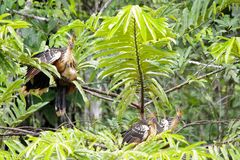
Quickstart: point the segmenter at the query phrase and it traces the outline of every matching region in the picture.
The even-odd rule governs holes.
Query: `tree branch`
[[[113,99],[99,95],[100,94],[113,97],[118,97],[119,95],[115,93],[104,91],[93,88],[88,87],[86,86],[82,86],[83,90],[92,95],[106,100],[109,101],[114,101]],[[140,106],[139,105],[135,103],[132,103],[129,105],[135,108],[140,109]],[[93,94],[96,93],[98,94]]]
[[[0,134],[0,137],[5,137],[18,136],[25,136],[29,134],[23,133],[6,133],[4,134]]]
[[[105,9],[111,4],[112,0],[108,0],[100,10],[98,14],[99,15],[103,14],[101,13],[104,12]]]
[[[16,128],[8,127],[0,126],[0,129],[5,130],[13,131],[18,133],[22,133],[29,134],[33,136],[39,136],[39,133],[26,130],[20,129],[21,128]]]
[[[191,80],[192,79],[189,79],[184,82],[165,91],[166,94],[172,92],[181,88],[184,87],[184,86],[189,84]],[[199,80],[207,77],[222,71],[226,68],[224,67],[225,68],[221,68],[216,70],[203,75],[196,78],[196,80]],[[144,106],[146,107],[148,105],[154,102],[152,100],[146,103],[145,104]]]
[[[213,120],[201,120],[199,121],[195,121],[191,123],[185,124],[184,125],[184,126],[177,130],[176,133],[177,133],[184,129],[185,128],[196,125],[204,125],[211,124],[215,124],[224,123],[222,124],[226,123],[226,124],[231,120],[219,120],[221,121]]]
[[[222,66],[211,64],[199,63],[201,62],[189,60],[188,63],[193,64],[200,65],[206,67],[220,68],[223,68],[223,66]]]
[[[39,136],[41,131],[57,131],[57,129],[51,128],[35,128],[31,126],[21,126],[16,128],[10,127],[0,126],[0,130],[5,130],[10,131],[12,132],[0,133],[0,136],[26,136],[26,135]]]
[[[92,92],[88,90],[84,89],[85,91],[86,92],[96,97],[109,101],[113,102],[114,100],[114,99],[107,97],[105,97],[95,92]]]
[[[47,18],[38,16],[24,13],[14,10],[6,9],[7,11],[20,15],[28,18],[32,18],[38,20],[47,22],[50,20]]]

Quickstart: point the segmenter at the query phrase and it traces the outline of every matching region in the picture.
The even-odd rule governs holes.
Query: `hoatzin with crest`
[[[169,130],[172,132],[176,129],[178,125],[182,118],[182,114],[183,114],[182,110],[178,109],[177,108],[176,116],[172,118],[172,117],[167,118],[163,119],[161,119],[158,125],[158,133],[160,133],[164,131]]]
[[[143,119],[141,120],[137,123],[133,125],[130,129],[123,133],[123,140],[122,144],[127,143],[134,143],[138,144],[148,139],[149,138],[154,136],[162,132],[167,130],[174,131],[176,128],[182,117],[182,112],[181,110],[177,110],[177,115],[173,118],[162,119],[159,123],[155,115],[151,115],[147,120]]]
[[[69,40],[68,45],[68,47],[64,48],[52,48],[40,53],[35,56],[34,57],[34,58],[38,58],[40,61],[45,63],[52,64],[56,67],[61,76],[60,78],[55,76],[54,78],[56,85],[56,92],[55,103],[55,108],[57,116],[61,116],[64,115],[66,108],[66,93],[70,92],[70,91],[74,90],[75,87],[72,81],[76,80],[77,78],[76,63],[72,52],[73,48],[73,37]],[[42,72],[39,70],[33,67],[28,67],[26,75],[26,83],[23,89],[28,92],[28,91],[33,90],[37,91],[36,90],[40,91],[44,90],[49,87],[50,78]]]

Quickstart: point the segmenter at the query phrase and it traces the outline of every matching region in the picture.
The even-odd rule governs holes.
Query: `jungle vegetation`
[[[60,159],[167,159],[171,160],[184,159],[194,159],[240,160],[240,154],[240,60],[240,0],[85,0],[0,0],[0,7],[0,148],[0,159]],[[20,91],[25,82],[25,76],[28,65],[39,69],[52,79],[59,74],[53,65],[42,63],[33,56],[49,48],[57,48],[66,47],[70,35],[75,35],[74,54],[77,64],[78,77],[75,83],[77,90],[73,93],[67,96],[67,118],[57,117],[54,109],[55,85],[53,80],[48,92],[41,95],[32,92],[27,96]],[[175,132],[166,131],[136,146],[132,144],[122,146],[122,133],[142,117],[155,113],[159,119],[174,116],[177,108],[181,108],[183,115],[182,121]]]

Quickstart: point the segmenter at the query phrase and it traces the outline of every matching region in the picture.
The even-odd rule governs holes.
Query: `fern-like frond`
[[[167,47],[173,40],[174,35],[168,25],[165,18],[153,18],[150,13],[138,6],[126,6],[116,16],[105,20],[100,28],[96,33],[95,36],[99,38],[94,47],[95,56],[93,57],[99,60],[98,68],[104,68],[97,76],[101,79],[112,77],[110,84],[110,90],[113,90],[123,88],[121,96],[119,99],[125,99],[122,97],[128,97],[130,91],[125,91],[126,89],[135,91],[134,95],[139,94],[138,98],[128,98],[133,101],[125,101],[126,103],[119,102],[123,108],[122,104],[126,105],[139,98],[139,103],[141,107],[141,113],[143,114],[144,99],[149,96],[149,92],[153,93],[151,97],[159,97],[168,107],[169,105],[165,93],[161,88],[159,82],[155,80],[153,85],[152,79],[161,76],[168,76],[171,71],[170,67],[172,63],[171,58],[174,54],[174,52],[167,49]]]

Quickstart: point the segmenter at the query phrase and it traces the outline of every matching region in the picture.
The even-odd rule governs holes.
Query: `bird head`
[[[74,47],[74,43],[76,39],[75,35],[71,35],[69,41],[68,42],[68,46],[71,51]]]
[[[176,111],[177,118],[180,119],[182,118],[183,112],[180,108],[177,108]]]
[[[148,119],[148,125],[153,124],[159,123],[158,122],[158,120],[156,114],[152,113],[151,113]]]

